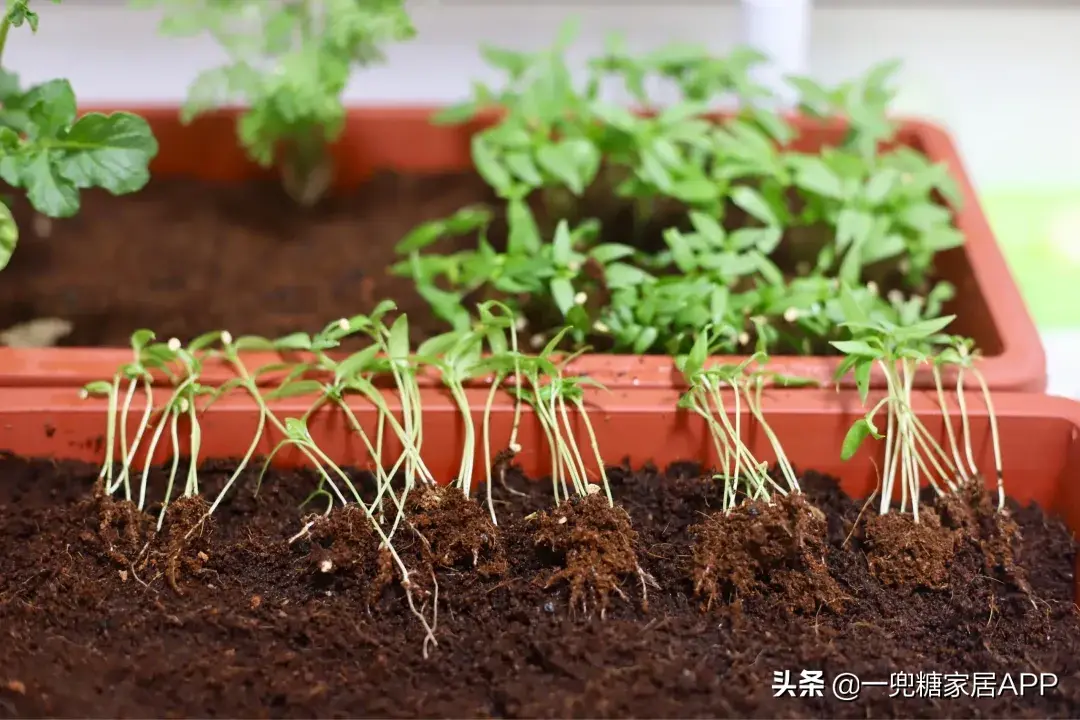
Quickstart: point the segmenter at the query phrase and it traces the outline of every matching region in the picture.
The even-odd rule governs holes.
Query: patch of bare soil
[[[799,558],[792,541],[770,533],[801,526],[805,545],[823,550],[825,568],[845,598],[840,607],[815,613],[790,612],[806,588],[756,575],[767,588],[703,612],[689,572],[696,530],[721,508],[721,492],[693,465],[608,469],[617,511],[594,499],[551,509],[550,486],[507,473],[510,491],[494,488],[499,523],[492,548],[481,547],[476,569],[472,565],[473,543],[442,535],[437,517],[426,528],[433,554],[402,521],[394,544],[419,583],[427,556],[439,589],[434,647],[360,508],[336,509],[307,535],[289,543],[310,519],[301,504],[319,478],[302,471],[271,471],[256,496],[250,475],[217,510],[204,542],[190,535],[181,554],[203,564],[178,568],[175,591],[167,579],[168,538],[187,537],[199,509],[176,506],[150,547],[164,553],[135,580],[129,570],[157,519],[93,504],[96,468],[81,464],[0,456],[0,717],[878,717],[1080,717],[1080,621],[1074,602],[1077,543],[1064,525],[1035,507],[1008,506],[1016,526],[1014,561],[1027,573],[1028,592],[987,572],[985,551],[967,529],[939,528],[961,537],[933,584],[896,591],[872,573],[859,502],[846,497],[834,482],[810,472],[800,476],[807,503],[824,513],[824,533],[814,514],[777,514],[768,524],[763,557]],[[888,682],[932,672],[958,674],[1056,673],[1059,685],[1043,693],[971,695],[928,697],[889,689]],[[639,567],[657,580],[647,603],[611,601],[601,615],[587,559],[603,569],[609,582],[633,599],[641,593]],[[823,672],[823,695],[775,695],[774,674],[788,672],[796,683],[803,669]],[[831,679],[851,672],[867,683],[854,703],[832,697]],[[221,487],[233,470],[230,463],[214,462],[201,469],[200,484],[209,495]],[[500,575],[477,572],[495,553],[500,547],[507,565]],[[433,599],[414,587],[412,601],[431,623]],[[406,515],[416,525],[455,497],[447,495],[429,511],[417,506]],[[592,612],[568,602],[574,580],[584,576],[580,586]],[[578,573],[546,587],[546,579],[571,567]],[[550,534],[546,547],[536,543],[540,529]],[[923,506],[933,516],[936,500]]]

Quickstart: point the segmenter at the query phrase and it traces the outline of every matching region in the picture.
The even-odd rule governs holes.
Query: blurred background
[[[830,83],[859,74],[876,62],[893,58],[904,61],[895,111],[944,123],[955,137],[1045,341],[1049,357],[1050,393],[1080,397],[1080,375],[1070,370],[1080,356],[1080,134],[1076,130],[1080,115],[1080,3],[988,0],[816,0],[712,0],[649,2],[522,0],[418,0],[411,5],[419,36],[411,43],[389,47],[387,64],[356,75],[346,95],[353,103],[434,103],[458,100],[467,93],[472,79],[493,78],[476,53],[477,42],[486,42],[524,49],[549,45],[564,19],[573,14],[581,19],[582,31],[569,56],[573,62],[599,50],[608,31],[622,31],[633,49],[646,49],[677,40],[703,44],[722,51],[750,41],[780,61],[777,70],[804,73]],[[158,10],[132,10],[124,0],[66,0],[61,6],[45,6],[39,36],[13,32],[6,60],[29,82],[68,76],[82,103],[180,101],[195,73],[225,59],[210,37],[182,40],[157,37]]]

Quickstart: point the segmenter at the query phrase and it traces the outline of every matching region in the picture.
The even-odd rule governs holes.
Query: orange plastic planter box
[[[1060,515],[1076,534],[1080,529],[1080,403],[1060,398],[1003,392],[994,398],[999,427],[1007,493],[1021,503],[1037,502],[1050,513]],[[868,496],[877,485],[877,469],[883,463],[883,443],[868,441],[847,463],[840,460],[841,443],[851,423],[865,411],[855,391],[787,390],[767,390],[762,409],[793,464],[800,469],[812,469],[838,477],[845,492],[856,498]],[[685,459],[712,465],[718,461],[703,420],[694,414],[675,411],[676,390],[626,390],[610,392],[589,389],[587,401],[601,454],[609,465],[627,459],[634,467],[651,461],[661,466]],[[105,400],[81,400],[73,389],[0,389],[0,449],[23,456],[102,462],[106,411]],[[424,461],[439,481],[449,480],[457,471],[465,436],[464,424],[455,406],[441,390],[423,390]],[[201,416],[203,459],[241,457],[251,443],[259,416],[253,403],[243,393],[224,398]],[[359,437],[348,428],[341,412],[319,411],[308,425],[314,440],[338,465],[367,466],[368,456]],[[550,454],[541,427],[531,412],[524,413],[518,439],[523,449],[516,458],[529,477],[538,478],[549,472]],[[986,410],[971,392],[968,401],[975,457],[981,468],[993,467],[991,438]],[[933,392],[915,393],[913,407],[931,434],[946,443],[944,424]],[[512,402],[505,395],[492,407],[492,452],[507,446],[514,411]],[[767,436],[745,410],[741,419],[744,442],[761,461],[775,461]],[[273,404],[278,417],[300,417],[310,405],[308,397]],[[370,404],[358,400],[353,407],[360,422],[370,434],[376,430],[376,413]],[[305,462],[302,453],[288,449],[275,456],[275,465],[296,466]],[[486,391],[467,390],[476,423],[480,423]],[[269,427],[255,454],[267,455],[281,437]],[[571,417],[579,447],[588,448],[588,433],[577,415]],[[166,438],[158,447],[158,462],[171,458],[172,445]],[[133,433],[141,408],[137,401],[132,408],[129,432]],[[957,406],[950,406],[954,427],[959,427]],[[484,472],[481,460],[474,479],[481,482]],[[400,409],[392,395],[386,395],[391,409]],[[593,467],[591,453],[585,452],[586,464]],[[188,451],[181,430],[181,453]],[[484,448],[477,438],[478,458]],[[387,443],[389,455],[398,450]]]
[[[957,298],[949,310],[958,316],[953,331],[972,337],[985,354],[981,367],[992,390],[1040,392],[1046,387],[1045,355],[1039,337],[992,233],[952,140],[942,129],[924,122],[906,119],[902,124],[899,141],[923,152],[935,161],[947,163],[957,180],[964,200],[956,222],[967,238],[964,246],[940,255],[936,263],[942,277],[957,286]],[[470,135],[492,121],[494,114],[464,126],[442,127],[430,125],[431,107],[358,108],[350,111],[345,132],[335,151],[339,186],[357,185],[378,170],[418,173],[442,173],[470,169]],[[181,125],[176,107],[128,108],[148,118],[160,143],[160,152],[152,166],[153,176],[180,176],[233,183],[272,175],[248,162],[235,137],[235,110],[204,116],[189,126]],[[129,349],[95,348],[0,349],[0,386],[75,386],[110,377],[130,356]],[[589,375],[611,387],[670,388],[678,385],[678,375],[670,358],[657,356],[595,355],[581,356],[571,370]],[[779,372],[829,382],[839,359],[832,357],[777,356],[771,366]],[[795,118],[800,134],[797,146],[810,150],[839,140],[842,125]],[[209,364],[202,378],[204,384],[220,384],[232,375],[227,368]],[[917,385],[925,388],[932,382],[927,374],[917,376]]]

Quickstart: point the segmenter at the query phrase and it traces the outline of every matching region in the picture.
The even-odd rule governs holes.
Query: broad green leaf
[[[504,159],[507,167],[511,173],[523,182],[532,187],[539,187],[543,185],[543,178],[537,166],[532,157],[529,153],[522,151],[508,152]]]
[[[840,178],[821,158],[808,156],[804,156],[796,165],[795,172],[795,183],[800,189],[812,192],[820,196],[836,199],[843,199],[845,195],[843,184]]]
[[[874,218],[867,212],[853,208],[845,208],[840,211],[837,222],[836,246],[839,252],[843,252],[851,245],[860,246],[869,238],[874,226]]]
[[[296,332],[273,341],[273,348],[280,350],[311,350],[312,344],[310,336],[302,332]]]
[[[352,377],[362,371],[368,368],[378,353],[379,347],[376,345],[371,345],[349,356],[340,362],[335,369],[335,377],[338,382]]]
[[[748,186],[741,185],[732,189],[731,198],[734,203],[750,215],[768,226],[779,226],[779,220],[763,196],[756,190]]]
[[[869,394],[872,366],[872,362],[857,362],[854,367],[854,375],[856,386],[860,395],[861,402],[865,405]]]
[[[409,341],[409,329],[407,316],[403,314],[398,316],[392,325],[389,332],[389,336],[386,340],[387,351],[390,357],[395,361],[402,360],[408,357],[410,348]]]
[[[832,341],[830,344],[845,354],[859,357],[876,358],[880,356],[880,351],[869,345],[867,342],[859,340],[851,340],[849,341]]]
[[[101,187],[113,194],[124,194],[140,190],[149,180],[148,163],[157,155],[158,145],[146,120],[134,114],[119,112],[108,115],[93,112],[80,117],[66,134],[58,138],[55,145],[62,151],[56,161],[60,174],[80,188]]]
[[[617,260],[632,256],[636,251],[632,246],[616,243],[605,243],[596,246],[589,250],[588,255],[601,264],[606,265]]]
[[[0,270],[4,269],[9,263],[19,238],[19,230],[10,209],[6,203],[0,201]]]
[[[653,276],[637,267],[625,263],[617,262],[605,267],[605,278],[608,288],[617,289],[639,285],[654,281]]]
[[[550,289],[553,300],[561,313],[565,316],[575,304],[575,293],[572,285],[569,280],[562,278],[553,278],[550,283]]]
[[[643,354],[651,348],[659,336],[659,331],[653,326],[642,328],[633,343],[632,348],[633,353],[638,354]]]
[[[446,226],[444,220],[433,220],[424,223],[411,230],[395,247],[396,252],[402,254],[418,251],[427,247],[439,240],[446,230]]]
[[[139,329],[132,333],[130,340],[131,346],[135,353],[139,353],[151,342],[155,339],[155,334],[152,330],[146,329]]]
[[[572,237],[567,220],[560,220],[556,228],[552,249],[552,257],[553,261],[557,266],[564,267],[568,266],[571,260],[572,252]]]
[[[861,418],[853,424],[844,437],[841,450],[841,460],[846,461],[853,457],[863,442],[870,434],[871,429],[866,418]]]
[[[525,253],[534,253],[538,252],[542,244],[539,230],[531,210],[524,200],[516,198],[509,201],[507,208],[508,236],[507,246],[508,252],[514,255]]]
[[[473,136],[471,144],[473,162],[477,171],[486,182],[500,195],[508,194],[512,186],[512,179],[509,172],[501,165],[496,154],[489,141],[482,134]]]

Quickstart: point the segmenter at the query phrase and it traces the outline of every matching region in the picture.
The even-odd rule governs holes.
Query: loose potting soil
[[[1073,603],[1076,544],[1063,524],[1031,506],[999,518],[986,495],[978,490],[922,507],[920,527],[898,516],[877,517],[876,509],[842,495],[834,481],[808,473],[803,480],[806,495],[768,504],[746,502],[730,515],[717,514],[723,489],[692,465],[611,471],[615,508],[600,494],[553,508],[550,484],[513,476],[494,488],[500,525],[492,527],[485,508],[452,489],[417,491],[407,497],[407,521],[395,532],[395,546],[410,571],[408,586],[359,509],[338,509],[318,520],[322,499],[300,510],[315,484],[306,472],[270,472],[256,496],[248,480],[201,526],[202,500],[176,502],[157,538],[150,533],[155,519],[92,492],[96,469],[83,464],[0,459],[0,717],[237,717],[421,716],[572,717],[1080,717],[1080,621]],[[201,473],[204,492],[214,493],[230,472],[219,463]],[[836,678],[859,677],[862,687],[850,703],[835,698],[852,690]],[[1018,689],[1032,677],[1048,684],[1053,673],[1057,687]],[[425,642],[425,624],[433,627],[437,646]]]

